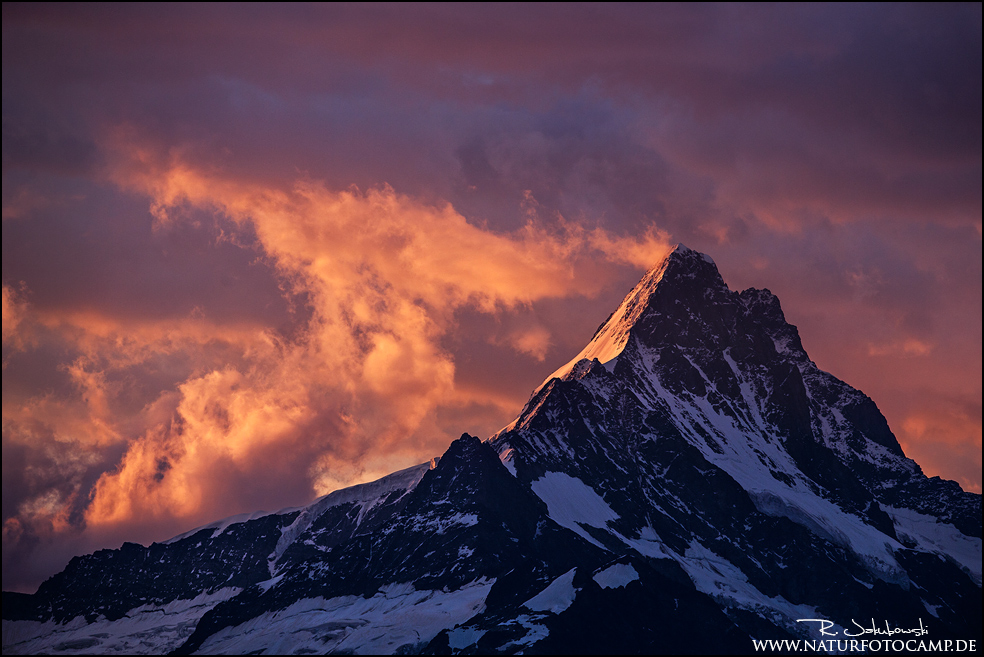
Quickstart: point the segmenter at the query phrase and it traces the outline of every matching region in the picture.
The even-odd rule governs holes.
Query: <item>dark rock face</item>
[[[131,609],[147,604],[159,604],[226,587],[244,587],[268,578],[267,556],[273,551],[284,527],[290,524],[299,512],[283,515],[272,515],[246,523],[233,524],[215,537],[216,529],[204,529],[179,540],[168,543],[155,543],[148,547],[126,542],[118,550],[101,550],[89,555],[73,558],[65,570],[44,582],[35,595],[11,597],[4,591],[3,618],[14,620],[54,620],[62,623],[81,615],[91,622],[101,615],[112,621],[121,618]]]
[[[125,647],[132,652],[325,652],[748,653],[754,639],[820,638],[801,618],[828,618],[840,630],[875,619],[902,628],[929,626],[928,638],[981,639],[981,498],[948,481],[927,477],[907,458],[872,400],[814,365],[775,296],[766,290],[730,291],[708,257],[680,246],[634,288],[581,354],[537,389],[518,419],[486,442],[463,434],[438,461],[330,495],[302,509],[209,528],[149,549],[131,544],[79,558],[32,596],[4,593],[5,653]],[[210,601],[185,614],[180,631],[148,630],[155,640],[127,629],[138,607],[159,609],[203,595]],[[63,622],[81,616],[86,623],[55,641],[52,629],[31,629],[15,621]]]

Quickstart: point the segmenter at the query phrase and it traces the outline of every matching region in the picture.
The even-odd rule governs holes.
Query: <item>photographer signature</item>
[[[927,635],[928,631],[920,617],[918,627],[909,628],[891,627],[888,621],[884,621],[884,627],[878,626],[873,618],[870,622],[870,626],[865,626],[853,619],[850,621],[856,629],[844,628],[842,635],[846,637],[856,637],[868,635],[888,637],[898,635],[909,635],[920,637]],[[837,637],[841,634],[837,631],[828,631],[838,626],[832,621],[824,619],[797,619],[797,622],[819,623],[819,631],[821,636]]]

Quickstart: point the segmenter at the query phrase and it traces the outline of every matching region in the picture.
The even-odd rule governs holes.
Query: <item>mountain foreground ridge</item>
[[[438,459],[324,496],[306,507],[226,519],[147,547],[130,543],[74,559],[32,595],[3,593],[3,653],[329,653],[748,653],[757,639],[889,638],[882,629],[905,630],[904,639],[981,640],[981,496],[963,491],[955,482],[927,477],[903,451],[871,398],[815,366],[769,290],[730,291],[710,257],[679,245],[641,279],[580,353],[537,388],[517,419],[484,442],[465,433]]]

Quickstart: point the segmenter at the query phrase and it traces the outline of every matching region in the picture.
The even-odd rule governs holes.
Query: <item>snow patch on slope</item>
[[[577,568],[573,568],[551,582],[548,586],[535,596],[522,605],[534,611],[544,612],[548,611],[557,614],[564,612],[574,601],[577,592],[572,582]]]
[[[893,519],[900,538],[914,541],[918,549],[947,556],[972,577],[979,587],[982,582],[982,542],[981,538],[966,536],[951,524],[940,522],[934,517],[910,509],[889,507],[882,507]]]
[[[770,515],[786,517],[825,539],[849,549],[857,555],[873,574],[887,581],[905,585],[907,576],[894,557],[894,549],[902,547],[898,542],[869,525],[856,515],[846,512],[833,502],[818,495],[812,482],[807,481],[775,433],[774,427],[762,417],[751,386],[727,354],[725,360],[731,364],[751,414],[751,423],[728,416],[712,405],[707,398],[694,396],[684,399],[667,391],[660,385],[656,376],[651,376],[650,385],[655,396],[664,401],[691,444],[700,450],[706,460],[725,471],[743,488],[748,491],[759,510]],[[696,427],[717,438],[716,449],[708,444]],[[789,485],[773,476],[773,471],[785,473],[794,485]]]
[[[500,460],[513,477],[516,477],[515,454],[515,450],[510,447],[506,449],[501,453],[499,455]]]
[[[62,624],[52,621],[3,621],[3,653],[9,654],[165,654],[180,646],[193,632],[200,618],[217,604],[238,594],[242,589],[229,587],[210,593],[204,593],[191,600],[176,600],[163,605],[143,605],[130,610],[123,618],[113,621],[102,617],[90,624],[81,616]]]
[[[643,526],[639,532],[639,537],[634,539],[625,537],[620,534],[616,533],[617,537],[624,543],[634,549],[640,554],[647,557],[661,559],[671,559],[675,557],[665,549],[662,541],[651,526]]]
[[[477,643],[488,631],[474,628],[459,627],[448,633],[449,647],[454,650],[461,650]]]
[[[803,604],[793,604],[781,596],[771,597],[764,594],[748,581],[747,576],[734,564],[694,541],[690,545],[682,557],[678,557],[678,561],[687,573],[698,590],[711,596],[727,607],[735,607],[751,611],[787,628],[792,633],[800,635],[803,631],[803,627],[797,625],[795,619],[806,618],[820,618],[815,607]],[[834,625],[834,631],[840,631],[841,627]]]
[[[571,530],[589,542],[599,547],[605,548],[586,532],[582,524],[607,530],[607,522],[620,518],[595,490],[578,479],[562,472],[548,472],[531,484],[532,491],[548,506],[548,515],[560,525]]]
[[[392,654],[402,647],[418,652],[441,631],[462,623],[483,610],[486,597],[495,581],[482,578],[453,591],[416,590],[412,583],[392,584],[384,587],[375,595],[368,599],[361,596],[342,596],[329,599],[315,598],[301,600],[282,610],[264,613],[238,626],[224,628],[206,640],[198,652],[206,654],[243,654],[261,651],[270,654],[319,654],[352,652],[356,654]]]
[[[593,580],[601,587],[607,589],[622,588],[631,582],[639,579],[639,574],[631,564],[625,564],[617,563],[597,573],[593,576]]]
[[[782,497],[768,491],[749,490],[749,495],[755,506],[759,511],[773,517],[785,517],[809,529],[812,533],[838,545],[849,546],[851,541],[835,526],[831,526],[822,518],[814,515],[792,504]]]
[[[534,621],[543,616],[532,617],[525,615],[520,615],[515,619],[515,623],[520,625],[528,631],[524,636],[501,647],[500,650],[505,653],[506,650],[514,646],[530,646],[541,640],[549,635],[549,629],[545,626]]]

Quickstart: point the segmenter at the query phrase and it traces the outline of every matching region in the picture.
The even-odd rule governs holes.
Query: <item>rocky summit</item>
[[[74,559],[32,595],[3,593],[3,653],[11,653],[489,653],[750,653],[754,651],[842,650],[824,641],[869,641],[856,650],[897,651],[889,641],[922,641],[928,648],[981,642],[981,498],[949,481],[928,477],[904,453],[872,399],[815,366],[769,290],[730,291],[711,258],[680,245],[645,275],[579,354],[537,388],[516,420],[486,441],[464,434],[439,459],[322,497],[305,508],[227,519],[148,547],[132,544]]]

